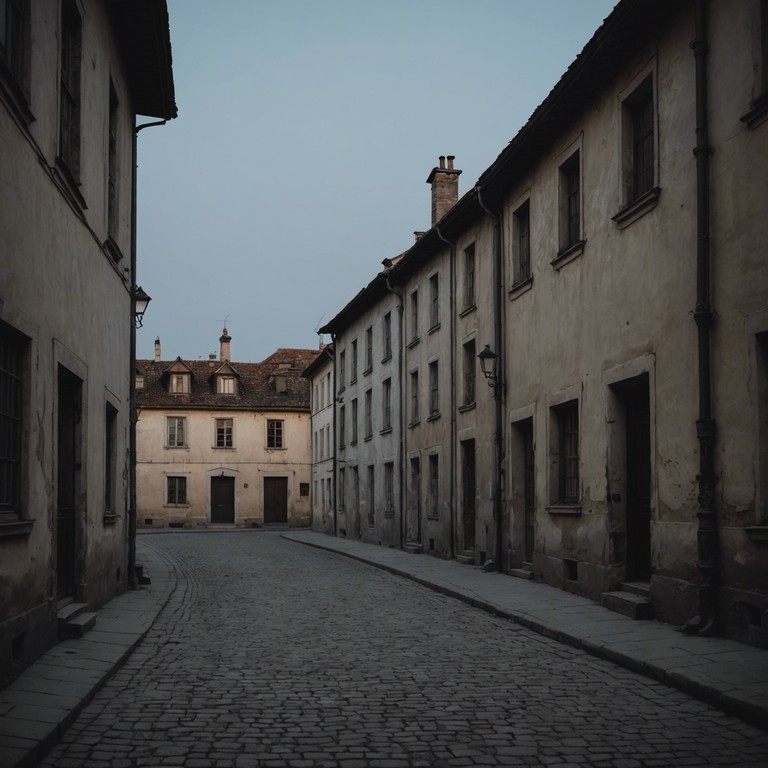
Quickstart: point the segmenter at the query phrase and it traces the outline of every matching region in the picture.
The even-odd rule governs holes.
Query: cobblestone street
[[[243,768],[261,766],[388,768],[403,766],[582,766],[624,768],[647,766],[767,766],[768,734],[677,691],[390,574],[335,554],[284,541],[277,533],[249,532],[180,533],[151,534],[142,540],[172,562],[180,575],[177,590],[144,641],[77,719],[42,765],[60,768],[158,766]]]

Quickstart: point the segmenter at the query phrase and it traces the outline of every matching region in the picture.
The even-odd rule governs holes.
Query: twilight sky
[[[612,9],[616,0],[253,0],[168,0],[178,119],[139,133],[138,281],[153,298],[136,342],[138,358],[152,358],[154,337],[161,337],[163,359],[205,357],[217,350],[225,318],[235,361],[261,361],[278,347],[317,348],[317,327],[331,319],[382,267],[381,260],[399,254],[413,243],[413,232],[430,228],[430,187],[424,182],[441,155],[455,154],[460,196],[467,192],[528,119]]]

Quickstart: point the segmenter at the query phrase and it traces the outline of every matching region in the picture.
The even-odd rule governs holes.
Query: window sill
[[[371,364],[371,366],[368,366],[362,373],[362,377],[366,377],[371,374],[373,369]]]
[[[367,435],[364,439],[364,442],[369,442],[371,441],[373,437],[372,434],[371,435]]]
[[[550,515],[569,516],[579,516],[582,512],[582,508],[580,504],[567,504],[564,503],[560,504],[556,504],[544,507]]]
[[[439,411],[432,413],[428,416],[427,421],[427,422],[431,422],[436,420],[440,418],[440,414],[441,415]]]
[[[388,509],[384,511],[384,516],[388,518],[392,518],[395,514],[395,510],[392,508],[393,509]]]
[[[420,340],[419,337],[413,337],[408,343],[406,348],[410,349],[418,344]]]
[[[660,187],[654,187],[628,204],[612,217],[612,221],[617,225],[619,229],[623,229],[633,223],[657,206],[661,191]]]
[[[427,331],[428,335],[430,335],[436,332],[440,329],[440,322],[437,322],[437,323],[431,326]]]
[[[436,521],[439,520],[439,514],[437,513],[430,512],[426,514],[427,519]]]
[[[389,354],[387,355],[381,359],[381,363],[384,364],[389,362],[392,358],[391,354]]]
[[[353,379],[352,377],[350,380],[350,385],[353,385],[357,383],[358,379],[356,374]]]
[[[105,512],[103,516],[103,525],[108,526],[115,525],[118,519],[118,515],[115,513]]]
[[[83,196],[80,190],[80,185],[75,178],[69,168],[62,159],[57,156],[53,170],[61,188],[65,195],[75,207],[79,210],[81,214],[87,209],[87,205]]]
[[[357,444],[357,439],[354,439],[350,441],[350,447],[355,447]]]
[[[528,277],[528,278],[513,285],[508,294],[511,301],[526,293],[533,287],[533,276]]]
[[[0,94],[4,97],[3,99],[21,122],[27,125],[35,121],[35,117],[29,107],[29,103],[23,91],[19,86],[15,78],[2,59],[0,59]]]
[[[560,250],[554,259],[550,262],[553,267],[558,270],[581,256],[585,248],[586,240],[580,240]]]
[[[460,312],[459,317],[464,317],[474,312],[477,308],[476,304],[472,304],[467,306]]]
[[[381,430],[380,430],[379,434],[382,435],[390,434],[393,430],[392,431],[392,427],[387,427]]]
[[[232,451],[236,449],[235,448],[231,446],[230,447],[220,446],[212,446],[212,450]]]
[[[114,239],[109,235],[103,245],[105,251],[111,260],[115,262],[120,262],[123,258],[122,252]]]
[[[341,395],[345,390],[345,386],[343,384],[338,390],[337,395]]]
[[[763,123],[768,117],[768,91],[753,101],[748,112],[739,119],[744,123],[751,129],[752,129]]]
[[[745,528],[748,537],[753,543],[760,544],[768,544],[768,525],[758,525],[754,526],[750,526]]]
[[[30,534],[34,524],[34,520],[26,519],[16,519],[18,520],[0,521],[0,539],[13,538],[27,536]]]
[[[408,425],[408,429],[412,429],[420,425],[420,419],[410,422]]]
[[[166,445],[165,447],[164,445],[164,450],[179,451],[189,451],[189,447],[185,445],[183,446],[174,446]]]
[[[467,412],[476,409],[476,402],[472,401],[474,402],[468,403],[458,407],[458,411],[461,413]]]
[[[165,509],[166,508],[177,509],[182,508],[188,508],[192,505],[189,503],[167,503],[163,505]]]
[[[288,450],[283,446],[277,447],[279,446],[269,447],[269,446],[264,450],[271,451],[283,451]]]

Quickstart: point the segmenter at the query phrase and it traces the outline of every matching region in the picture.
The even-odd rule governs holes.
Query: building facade
[[[337,396],[361,398],[349,374],[349,345],[391,312],[391,291],[401,298],[403,361],[400,390],[404,413],[400,462],[402,546],[546,581],[633,615],[650,615],[702,634],[718,632],[759,645],[768,645],[767,445],[768,191],[768,8],[764,2],[679,2],[622,0],[532,116],[468,193],[432,217],[432,227],[325,328],[347,352],[345,377],[337,374]],[[387,459],[383,443],[370,456],[376,476]],[[361,481],[360,510],[373,506]],[[449,157],[428,179],[453,170]],[[356,529],[339,526],[339,535],[360,535]]]
[[[40,3],[18,0],[3,3],[0,33],[0,164],[3,181],[0,208],[0,400],[0,686],[56,642],[58,606],[74,601],[95,609],[126,588],[128,567],[131,385],[136,255],[134,217],[136,146],[134,133],[137,115],[168,119],[176,116],[167,10],[163,0],[141,0],[132,4],[83,0]]]
[[[206,527],[214,524],[257,528],[266,525],[309,526],[311,518],[310,396],[308,383],[300,374],[317,354],[316,350],[279,349],[260,363],[230,362],[231,338],[225,328],[220,340],[220,355],[204,360],[162,360],[159,339],[155,345],[155,360],[137,360],[136,377],[137,403],[140,410],[137,428],[137,453],[138,525],[142,527]]]
[[[321,345],[320,351],[301,375],[310,382],[311,404],[311,416],[312,508],[312,519],[311,523],[313,530],[334,534],[334,500],[335,496],[334,459],[334,418],[333,345]]]

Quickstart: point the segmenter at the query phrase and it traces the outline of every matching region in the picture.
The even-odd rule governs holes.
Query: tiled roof
[[[137,388],[137,406],[144,408],[164,408],[309,411],[310,407],[310,383],[301,377],[301,373],[318,354],[317,350],[280,348],[260,363],[245,363],[233,362],[222,369],[223,363],[219,360],[168,360],[156,362],[152,360],[137,360],[136,371],[144,377],[144,388]],[[181,369],[179,362],[191,371],[190,394],[170,394],[168,386],[168,373],[171,368]],[[217,394],[215,377],[217,371],[229,374],[230,367],[237,379],[237,395]]]

